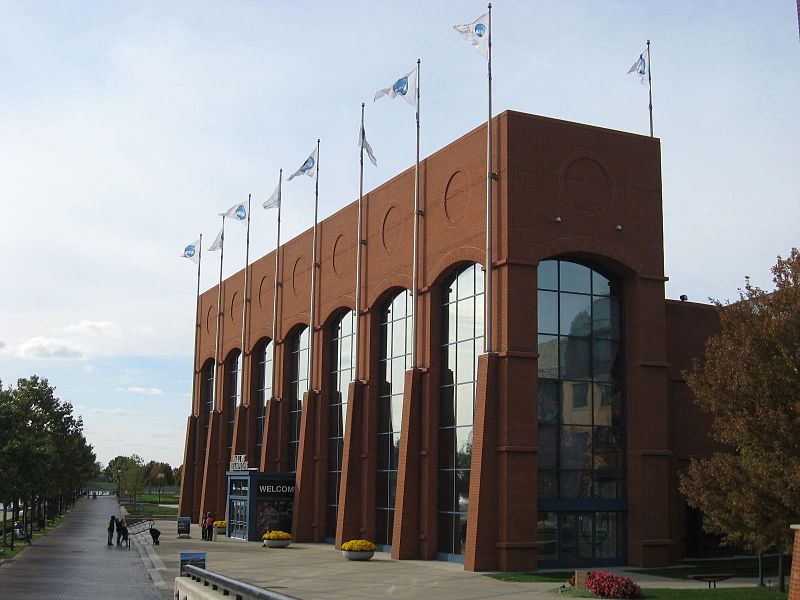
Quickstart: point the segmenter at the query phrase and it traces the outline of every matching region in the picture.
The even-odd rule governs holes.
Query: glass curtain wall
[[[539,566],[567,566],[621,564],[625,560],[626,518],[625,410],[621,283],[605,276],[589,266],[561,260],[549,260],[540,262],[538,269],[538,348],[539,352],[538,411],[539,459]]]
[[[380,340],[378,361],[379,385],[378,402],[376,496],[376,544],[385,548],[391,546],[402,417],[405,371],[410,368],[411,348],[411,293],[404,289],[384,305],[379,318],[379,330]]]
[[[287,466],[288,471],[292,472],[296,471],[299,446],[303,396],[308,389],[309,343],[309,330],[306,326],[293,335],[289,343],[290,359],[290,376],[288,406],[288,423]]]
[[[355,311],[349,311],[332,324],[330,344],[330,394],[328,406],[328,467],[326,493],[326,539],[332,541],[335,537],[342,464],[343,446],[347,413],[348,389],[354,374],[354,349]]]
[[[274,344],[272,340],[263,340],[257,346],[254,355],[256,361],[255,378],[255,413],[256,429],[255,438],[256,462],[260,461],[262,451],[267,403],[272,399],[273,357]]]
[[[228,356],[225,362],[225,408],[224,412],[226,421],[226,444],[229,456],[231,455],[236,415],[236,409],[241,399],[241,353],[237,350],[233,350]]]
[[[204,443],[202,444],[203,452],[205,451],[205,441],[208,437],[208,430],[210,426],[211,416],[214,409],[214,373],[215,371],[213,359],[209,359],[203,366],[201,371],[200,404],[200,408],[201,414],[205,413],[205,427],[204,432],[205,434]]]
[[[442,304],[440,413],[439,418],[438,499],[438,553],[440,558],[450,560],[463,560],[468,510],[477,358],[483,351],[484,275],[480,265],[474,264],[461,270],[444,286]]]

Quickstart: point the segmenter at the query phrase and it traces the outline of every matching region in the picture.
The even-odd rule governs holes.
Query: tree
[[[794,248],[789,257],[778,261],[773,270],[774,292],[765,292],[747,281],[744,290],[740,290],[738,302],[725,304],[715,301],[720,317],[721,332],[707,340],[704,362],[695,361],[686,379],[699,407],[713,416],[712,437],[730,450],[716,453],[710,458],[691,461],[688,471],[681,475],[680,488],[690,504],[706,513],[706,529],[723,536],[723,543],[740,546],[758,553],[774,549],[782,553],[791,551],[792,533],[788,525],[800,522],[800,253]]]
[[[146,475],[142,463],[131,459],[123,469],[120,474],[120,487],[122,491],[131,496],[134,503],[137,495],[141,494],[146,486]],[[132,455],[137,458],[136,455]]]

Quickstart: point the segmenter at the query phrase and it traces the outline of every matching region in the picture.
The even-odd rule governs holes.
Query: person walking
[[[107,527],[108,537],[107,545],[112,545],[112,540],[116,525],[116,516],[112,515],[109,522]]]
[[[205,519],[203,524],[204,526],[204,535],[203,539],[209,541],[213,541],[213,524],[214,522],[210,512],[208,512]]]
[[[116,519],[116,545],[121,547],[122,537],[122,532],[123,524],[122,519]]]

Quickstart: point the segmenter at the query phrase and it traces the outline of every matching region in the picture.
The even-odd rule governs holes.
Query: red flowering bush
[[[600,571],[590,571],[587,575],[585,583],[587,589],[594,594],[603,598],[639,598],[641,595],[641,588],[629,578]]]

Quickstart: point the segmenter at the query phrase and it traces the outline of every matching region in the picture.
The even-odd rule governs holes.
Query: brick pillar
[[[281,397],[274,397],[267,403],[265,419],[265,430],[262,445],[262,456],[260,462],[260,469],[266,472],[284,472],[286,465],[286,454],[285,450],[286,440],[286,403],[281,401]]]
[[[322,413],[321,406],[321,394],[315,389],[304,393],[300,427],[300,439],[298,461],[296,473],[292,531],[294,540],[301,542],[320,542],[324,539],[325,477],[325,462],[319,454],[319,438],[317,430]]]
[[[790,526],[794,533],[794,539],[792,555],[792,561],[789,584],[788,600],[800,600],[800,524],[794,524]]]
[[[197,522],[198,512],[199,507],[195,503],[196,457],[195,447],[199,420],[197,416],[190,415],[187,419],[183,468],[182,473],[178,516],[190,516],[193,522]]]
[[[224,447],[225,442],[222,430],[225,424],[222,420],[221,411],[215,410],[209,414],[210,421],[202,483],[202,493],[200,505],[200,514],[204,516],[206,512],[211,512],[216,521],[224,519],[226,510],[225,503],[225,475],[227,464],[223,467],[221,460],[224,456]]]
[[[374,537],[375,457],[374,427],[369,427],[375,420],[375,385],[361,381],[349,383],[348,415],[343,446],[342,471],[339,494],[339,503],[336,532],[336,547],[349,540]]]
[[[253,437],[252,431],[254,427],[253,419],[250,416],[252,412],[247,405],[240,405],[236,407],[235,421],[233,433],[232,454],[237,455],[247,455],[248,461],[248,466],[252,466],[251,455],[250,449],[253,445],[251,441]]]
[[[423,370],[414,369],[405,372],[401,442],[399,454],[392,541],[392,559],[420,558],[421,511],[422,474],[421,463],[423,384]]]

